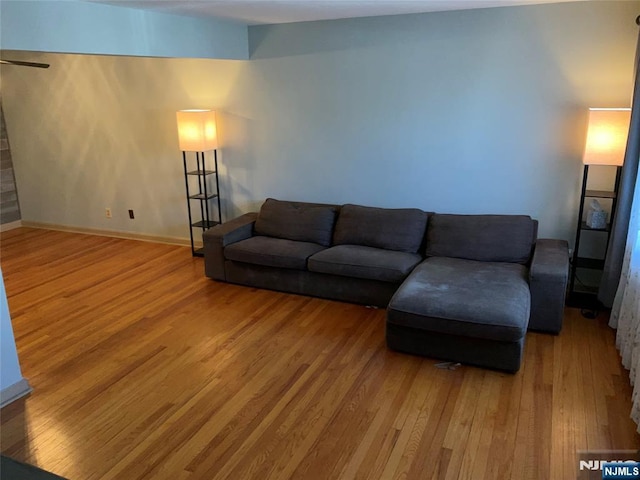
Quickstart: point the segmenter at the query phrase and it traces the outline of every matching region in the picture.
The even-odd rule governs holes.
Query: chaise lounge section
[[[394,349],[411,353],[511,371],[519,369],[531,309],[528,267],[536,230],[535,222],[526,216],[464,215],[434,215],[431,219],[427,237],[426,258],[409,276],[390,301],[387,319],[387,344]]]
[[[204,233],[205,273],[209,278],[232,283],[383,307],[388,307],[386,333],[388,347],[399,351],[514,372],[520,368],[527,329],[555,333],[561,330],[568,269],[568,247],[566,241],[537,239],[537,222],[526,215],[453,215],[430,213],[417,209],[389,209],[352,205],[339,206],[267,199],[258,213],[246,214]]]

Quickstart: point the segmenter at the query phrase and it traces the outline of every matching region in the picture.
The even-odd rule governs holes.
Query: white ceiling
[[[568,1],[588,1],[586,0],[86,0],[131,8],[151,10],[172,14],[203,17],[210,17],[231,20],[252,25],[282,23],[360,17],[420,13],[439,11],[550,3],[562,3]]]

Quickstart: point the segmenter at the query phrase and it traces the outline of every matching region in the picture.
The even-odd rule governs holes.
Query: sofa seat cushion
[[[530,311],[530,297],[526,267],[518,264],[482,262],[433,256],[417,266],[390,300],[387,321],[397,325],[446,334],[510,342],[520,341],[526,332]]]
[[[331,243],[335,220],[339,207],[331,205],[284,201],[269,198],[263,204],[256,220],[254,228],[256,235],[273,237],[297,241],[316,243],[328,247]]]
[[[522,215],[469,215],[435,214],[430,217],[427,232],[427,241],[426,256],[463,258],[464,259],[491,262],[505,262],[527,264],[531,257],[536,234],[536,222],[528,216]]]
[[[422,259],[421,255],[357,245],[339,245],[322,251],[309,258],[308,269],[316,272],[390,282],[401,282]]]
[[[237,242],[230,245],[225,248],[224,253],[226,259],[241,262],[266,266],[302,270],[306,270],[307,266],[307,259],[314,254],[325,249],[323,246],[315,243],[294,241],[283,239],[261,236],[255,236],[248,239]]]
[[[375,208],[348,204],[341,208],[335,228],[333,239],[333,245],[359,245],[411,253],[417,253],[423,242],[428,218],[428,214],[422,210],[409,208],[403,209]]]

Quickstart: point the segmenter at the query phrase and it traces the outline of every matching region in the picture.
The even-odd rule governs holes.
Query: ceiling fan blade
[[[8,60],[0,59],[0,64],[14,65],[21,66],[33,67],[42,68],[49,68],[50,65],[48,64],[33,62],[29,62],[13,60]]]

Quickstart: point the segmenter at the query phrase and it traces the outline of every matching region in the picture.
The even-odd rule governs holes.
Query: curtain
[[[605,259],[605,265],[598,293],[598,299],[607,307],[612,307],[618,288],[624,260],[626,254],[625,246],[627,242],[633,197],[636,189],[636,179],[638,175],[638,167],[640,151],[640,83],[638,66],[640,61],[640,34],[639,34],[635,60],[634,87],[629,135],[627,143],[624,163],[621,174],[620,186],[618,190],[618,204],[615,217],[612,221],[611,237]],[[640,15],[635,21],[640,26]]]
[[[627,175],[625,186],[627,196],[619,199],[628,203],[629,213],[625,242],[619,244],[617,248],[623,252],[620,259],[620,274],[613,303],[609,325],[616,329],[616,344],[620,352],[623,365],[630,373],[630,380],[633,387],[631,417],[636,423],[640,433],[640,176],[638,170],[640,159],[640,92],[638,63],[640,52],[640,35],[636,54],[635,83],[633,98],[630,128],[623,171],[623,175]],[[605,268],[610,265],[609,258],[611,247],[607,253],[607,264]],[[640,17],[635,21],[640,25]]]
[[[640,188],[637,187],[633,201],[628,238],[623,262],[621,278],[614,302],[610,319],[610,327],[617,328],[616,343],[621,355],[623,366],[630,371],[630,379],[633,386],[632,407],[631,416],[638,426],[638,430],[640,433]],[[640,181],[636,180],[636,185],[640,185]]]

